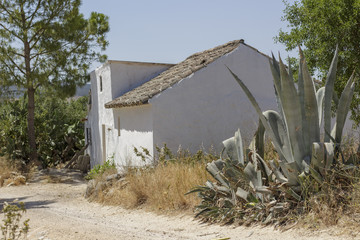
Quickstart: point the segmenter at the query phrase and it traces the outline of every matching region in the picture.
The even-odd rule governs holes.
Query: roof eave
[[[112,102],[107,103],[104,105],[106,109],[122,108],[127,107],[131,107],[144,105],[149,104],[149,101],[147,100],[140,102],[133,102],[125,104],[123,103],[110,103]]]

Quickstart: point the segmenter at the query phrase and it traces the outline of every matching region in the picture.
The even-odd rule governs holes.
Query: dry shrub
[[[8,159],[4,157],[0,157],[0,187],[3,186],[5,186],[11,183],[10,179],[11,180],[14,178],[16,178],[15,174],[18,170],[18,168],[16,164],[15,163],[11,163]],[[17,178],[15,182],[15,185],[19,185],[24,183],[22,183],[23,181],[19,178]]]
[[[317,192],[313,189],[309,191],[309,198],[304,203],[304,207],[305,211],[303,215],[298,216],[299,226],[304,226],[312,229],[317,228],[328,227],[336,225],[348,229],[349,226],[355,226],[359,227],[360,219],[360,173],[358,167],[347,169],[343,167],[338,167],[328,171],[328,175],[322,184],[319,184],[314,181],[311,183],[312,187],[322,189]]]
[[[119,205],[128,208],[132,208],[143,207],[150,210],[156,211],[179,210],[184,210],[191,209],[200,203],[200,199],[194,195],[185,195],[192,187],[203,184],[209,177],[205,169],[205,162],[201,162],[185,163],[181,161],[174,162],[166,162],[158,164],[156,167],[151,167],[140,169],[130,169],[125,179],[117,182],[110,189],[104,190],[102,196],[98,196],[98,200],[101,200],[104,204]]]

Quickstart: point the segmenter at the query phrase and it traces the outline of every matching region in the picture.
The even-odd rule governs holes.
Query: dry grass
[[[126,208],[141,208],[152,211],[167,213],[181,211],[190,212],[199,204],[201,199],[195,194],[183,195],[195,186],[203,186],[206,181],[212,177],[205,170],[206,163],[217,158],[205,158],[193,156],[192,158],[183,159],[172,161],[163,161],[157,166],[153,168],[135,169],[130,169],[126,177],[116,182],[111,186],[107,186],[97,197],[95,201],[110,205],[119,205]],[[305,200],[305,205],[298,206],[304,211],[297,212],[295,215],[289,214],[289,218],[298,223],[296,227],[312,229],[328,228],[332,226],[340,226],[346,234],[360,228],[360,172],[357,168],[352,171],[348,170],[339,173],[334,170],[328,177],[323,185],[319,186],[323,191],[312,194],[316,183],[309,181],[309,198]],[[342,148],[345,158],[356,153],[358,144],[353,141],[347,141]],[[270,159],[277,158],[277,154],[272,149],[269,142],[266,147],[265,159]],[[97,179],[97,181],[102,181],[109,175],[114,173],[113,170],[110,172],[106,172]]]
[[[140,207],[149,210],[158,212],[180,210],[192,210],[195,206],[199,204],[200,199],[195,194],[185,195],[193,186],[202,185],[210,177],[205,169],[205,162],[184,163],[182,162],[173,162],[171,163],[162,163],[153,168],[135,169],[129,170],[126,178],[115,183],[112,187],[105,190],[96,200],[106,204],[115,205],[119,205],[128,208],[136,208]]]
[[[8,160],[8,159],[4,157],[0,157],[0,187],[9,185],[10,184],[18,186],[18,185],[22,185],[26,183],[26,178],[19,174],[20,170],[20,165],[15,162],[12,162]]]
[[[351,233],[352,229],[359,229],[360,225],[360,172],[358,168],[354,168],[346,170],[343,169],[331,170],[321,186],[321,191],[319,192],[310,191],[311,195],[309,199],[305,201],[305,214],[298,216],[299,226],[313,229],[326,228],[334,226],[341,228],[344,233]],[[345,152],[343,153],[349,155],[349,153]]]

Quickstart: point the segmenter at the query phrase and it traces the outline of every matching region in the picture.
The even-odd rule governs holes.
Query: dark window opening
[[[90,128],[86,128],[86,140],[89,145],[91,144],[91,129]]]
[[[120,117],[118,117],[118,136],[121,136],[120,123]]]

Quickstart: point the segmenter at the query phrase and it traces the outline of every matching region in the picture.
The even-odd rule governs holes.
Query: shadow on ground
[[[85,182],[84,178],[84,174],[81,171],[72,169],[55,169],[51,168],[49,169],[45,169],[38,172],[34,174],[34,176],[27,182],[32,183],[60,183],[76,185],[81,184]]]
[[[17,204],[20,202],[24,202],[26,210],[27,209],[45,208],[49,208],[46,206],[53,203],[56,201],[50,200],[32,201],[28,201],[26,200],[32,196],[24,196],[26,197],[14,198],[1,198],[0,201],[0,211],[2,211],[5,202],[6,202],[10,204],[13,203]]]

